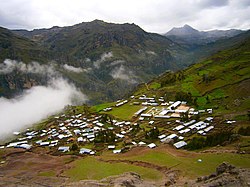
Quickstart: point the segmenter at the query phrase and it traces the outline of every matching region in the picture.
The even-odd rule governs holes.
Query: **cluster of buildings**
[[[37,146],[53,148],[60,152],[69,152],[73,143],[76,143],[80,148],[79,154],[88,154],[92,155],[96,153],[93,145],[91,150],[88,145],[94,142],[96,137],[100,131],[109,130],[113,132],[115,136],[115,140],[112,144],[108,145],[105,144],[106,148],[116,154],[122,152],[121,146],[117,146],[119,142],[123,142],[129,138],[131,141],[131,146],[147,146],[150,148],[156,147],[156,144],[148,141],[149,140],[141,141],[144,139],[138,139],[130,134],[132,130],[141,124],[146,124],[150,126],[154,126],[156,121],[160,119],[170,119],[175,126],[173,127],[170,122],[162,121],[167,124],[163,128],[168,129],[168,133],[163,133],[157,137],[161,143],[165,143],[172,142],[177,149],[187,145],[187,144],[184,140],[186,136],[192,135],[196,133],[200,135],[205,135],[215,127],[212,125],[213,117],[208,117],[204,120],[197,121],[193,119],[185,123],[181,121],[181,114],[185,112],[189,117],[196,114],[203,113],[211,114],[213,109],[195,111],[192,107],[187,106],[186,102],[179,101],[171,102],[166,102],[163,97],[157,99],[154,97],[149,97],[143,95],[135,99],[135,96],[131,96],[131,100],[121,100],[116,103],[114,107],[120,107],[125,104],[130,102],[130,105],[140,105],[143,107],[134,113],[134,122],[113,120],[103,122],[101,114],[93,114],[88,117],[82,114],[70,115],[63,114],[54,118],[53,124],[46,128],[39,130],[31,130],[27,129],[24,133],[16,132],[12,133],[17,137],[16,142],[12,142],[4,146],[0,146],[0,148],[8,147],[15,147],[19,148],[30,149]],[[111,111],[113,107],[108,107],[103,110],[105,112]]]

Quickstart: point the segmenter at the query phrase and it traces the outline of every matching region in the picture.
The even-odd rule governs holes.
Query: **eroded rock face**
[[[197,179],[197,183],[196,183],[192,186],[206,186],[204,187],[226,186],[250,186],[250,173],[249,169],[236,168],[235,166],[229,164],[224,162],[216,168],[216,172],[208,176],[201,177]]]

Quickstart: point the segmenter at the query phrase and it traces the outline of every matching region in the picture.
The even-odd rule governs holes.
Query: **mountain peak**
[[[186,24],[181,28],[189,28],[193,29],[190,25]]]
[[[182,27],[176,27],[172,28],[169,32],[166,33],[166,35],[175,35],[180,36],[191,35],[195,35],[199,34],[199,31],[186,24]]]

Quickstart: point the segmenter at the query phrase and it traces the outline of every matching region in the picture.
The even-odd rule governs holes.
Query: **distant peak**
[[[182,27],[186,29],[191,29],[196,30],[194,28],[187,24],[186,24]]]
[[[199,34],[199,31],[191,27],[190,25],[186,24],[182,27],[175,27],[172,29],[167,33],[165,34],[168,35],[195,35]]]
[[[96,19],[91,22],[99,22],[103,23],[105,21],[102,20]]]

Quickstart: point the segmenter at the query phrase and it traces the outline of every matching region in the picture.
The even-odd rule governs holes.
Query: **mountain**
[[[74,83],[81,90],[89,97],[91,103],[98,103],[115,100],[120,98],[133,89],[136,85],[149,80],[168,70],[175,71],[184,68],[205,58],[218,51],[232,46],[237,44],[245,39],[244,33],[238,35],[230,38],[225,38],[207,43],[201,39],[202,43],[192,43],[192,40],[197,41],[204,33],[196,30],[187,25],[182,28],[172,29],[171,33],[178,32],[181,37],[188,36],[187,41],[180,39],[170,38],[174,35],[163,36],[158,34],[146,32],[137,25],[128,23],[122,24],[107,23],[100,20],[95,20],[91,22],[84,22],[76,25],[65,27],[54,27],[47,29],[36,29],[32,31],[22,30],[18,30],[10,31],[6,29],[0,30],[2,50],[1,55],[1,63],[6,57],[15,60],[20,60],[27,64],[33,61],[44,64],[48,67],[52,62],[55,71],[70,82]],[[44,76],[29,72],[21,72],[16,70],[10,73],[0,75],[0,83],[1,87],[0,92],[0,96],[10,97],[34,85],[46,84],[50,76]],[[218,31],[209,32],[211,37],[218,36],[222,37],[224,32]],[[7,46],[9,40],[11,47]]]
[[[47,49],[37,43],[25,38],[12,33],[10,30],[0,27],[0,62],[4,62],[2,61],[7,58],[14,59],[27,62],[29,61],[36,60],[42,62],[47,61],[45,60],[49,59],[50,54]]]
[[[176,27],[172,28],[170,31],[165,34],[165,36],[173,36],[171,35],[178,36],[199,36],[200,34],[201,33],[197,30],[186,24],[182,27],[178,27],[180,28]]]
[[[164,35],[168,38],[169,38],[178,43],[189,45],[189,46],[194,47],[198,45],[203,45],[209,43],[214,42],[218,40],[228,38],[233,37],[244,32],[245,31],[233,29],[227,30],[219,30],[203,31],[199,31],[195,29],[188,25],[184,25],[183,27],[175,28],[172,29]]]
[[[41,59],[46,59],[55,63],[58,71],[67,79],[81,89],[90,96],[90,100],[96,102],[106,101],[120,98],[125,94],[124,90],[130,90],[136,85],[141,82],[147,81],[156,76],[162,73],[166,70],[176,70],[180,68],[177,63],[178,59],[177,55],[184,52],[182,47],[163,36],[152,33],[148,33],[135,24],[119,24],[107,23],[99,20],[95,20],[91,22],[85,22],[75,25],[67,27],[53,27],[49,29],[37,29],[32,31],[20,30],[12,31],[12,35],[24,39],[28,42],[48,51],[54,55],[45,56],[41,56]],[[19,80],[6,78],[12,74],[4,75],[2,80],[6,80],[3,84],[6,88],[1,94],[7,96],[4,93],[16,92],[16,84],[20,84],[19,92],[23,87]],[[39,58],[32,59],[27,59],[16,56],[11,57],[7,56],[5,58],[20,59],[29,64],[31,60],[36,60],[40,62]],[[40,78],[31,77],[37,85],[41,83]],[[27,84],[31,81],[27,80]],[[11,77],[18,77],[16,75]],[[7,81],[12,80],[12,82]]]
[[[179,28],[174,28],[165,34],[165,36],[181,46],[187,50],[185,54],[180,56],[180,64],[187,67],[192,64],[199,62],[213,54],[221,50],[232,47],[234,45],[241,42],[243,40],[237,41],[237,36],[242,35],[244,39],[244,33],[247,31],[235,30],[237,29],[223,30],[200,31],[198,31],[190,26],[186,25]]]

